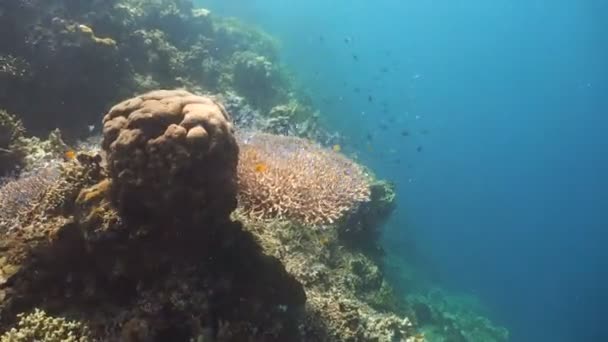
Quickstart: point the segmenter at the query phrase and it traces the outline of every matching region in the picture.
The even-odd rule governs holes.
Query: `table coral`
[[[280,218],[297,220],[312,225],[321,225],[333,223],[355,208],[358,204],[370,200],[369,178],[361,167],[344,156],[331,150],[323,148],[310,141],[298,138],[260,133],[245,132],[238,135],[241,150],[238,169],[239,193],[239,202],[246,212],[255,217],[262,218]]]

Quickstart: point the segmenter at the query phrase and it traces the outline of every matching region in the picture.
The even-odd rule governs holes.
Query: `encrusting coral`
[[[341,154],[321,147],[313,142],[300,138],[253,132],[242,132],[237,135],[240,149],[238,172],[239,196],[239,203],[246,213],[253,217],[264,219],[273,218],[297,220],[310,225],[324,225],[336,222],[360,203],[368,201],[370,196],[369,178],[361,167]]]
[[[182,90],[168,91],[160,89],[122,102],[112,108],[103,120],[103,147],[107,154],[108,169],[112,182],[112,196],[115,206],[124,213],[145,213],[156,216],[179,216],[181,212],[190,215],[199,215],[203,218],[226,217],[236,206],[236,172],[238,149],[228,114],[222,106],[209,97],[197,96]]]

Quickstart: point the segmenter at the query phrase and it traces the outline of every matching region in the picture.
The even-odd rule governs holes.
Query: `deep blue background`
[[[281,39],[284,60],[310,92],[330,126],[346,135],[345,151],[357,153],[362,161],[370,165],[380,176],[394,180],[398,184],[399,208],[386,230],[387,249],[392,253],[407,254],[400,248],[413,239],[418,249],[430,258],[445,287],[479,296],[493,311],[493,320],[510,328],[513,341],[608,341],[607,322],[608,294],[608,178],[608,6],[605,1],[463,0],[355,0],[261,1],[217,0],[199,2],[220,13],[240,17],[260,26]]]

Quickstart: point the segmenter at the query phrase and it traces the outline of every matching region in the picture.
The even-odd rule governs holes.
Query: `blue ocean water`
[[[490,319],[509,328],[512,341],[608,341],[606,314],[608,306],[608,231],[608,142],[605,134],[608,122],[608,3],[600,0],[567,1],[515,0],[376,0],[290,1],[278,0],[211,0],[198,3],[221,14],[235,16],[261,27],[281,40],[281,57],[313,99],[330,128],[345,135],[343,150],[371,167],[381,177],[396,182],[400,205],[385,228],[384,241],[389,257],[413,263],[424,270],[429,281],[449,291],[477,296],[488,308]]]

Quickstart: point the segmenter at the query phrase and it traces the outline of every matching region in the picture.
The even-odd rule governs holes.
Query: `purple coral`
[[[7,232],[7,231],[20,228],[24,223],[27,213],[36,207],[36,206],[51,187],[60,177],[60,171],[54,167],[40,170],[35,173],[17,178],[10,178],[0,181],[0,234]]]

